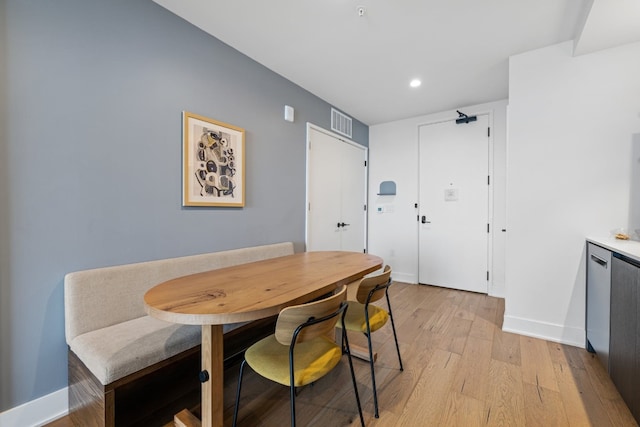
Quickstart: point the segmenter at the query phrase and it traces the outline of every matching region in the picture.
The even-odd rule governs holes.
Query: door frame
[[[309,122],[306,125],[305,152],[305,241],[305,251],[308,246],[309,230],[309,206],[310,202],[309,191],[310,178],[309,174],[310,152],[309,148],[310,144],[310,136],[311,130],[315,130],[344,143],[351,145],[364,150],[364,156],[366,163],[364,170],[365,175],[363,192],[366,209],[363,210],[364,228],[364,242],[363,242],[365,253],[368,252],[368,212],[369,208],[368,197],[368,177],[369,155],[369,148],[345,137]]]
[[[494,119],[492,110],[481,110],[479,111],[464,112],[469,116],[488,116],[488,125],[491,130],[488,139],[488,173],[489,177],[488,194],[488,215],[487,219],[490,229],[487,242],[487,267],[489,274],[489,279],[487,282],[487,295],[491,295],[493,288],[493,237],[495,232],[494,225],[494,134]],[[415,210],[420,213],[420,128],[424,126],[434,125],[447,122],[455,121],[459,117],[455,116],[453,117],[430,121],[418,124],[416,128],[416,153],[418,153],[416,161],[416,169],[418,177],[418,182],[416,198],[418,209]],[[420,269],[420,219],[418,213],[416,224],[416,251],[417,255],[416,264],[416,277],[419,285]],[[464,107],[459,109],[466,110]]]

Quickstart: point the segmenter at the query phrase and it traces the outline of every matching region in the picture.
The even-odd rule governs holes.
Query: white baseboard
[[[585,330],[580,328],[567,327],[563,325],[542,322],[530,319],[521,318],[513,316],[505,315],[503,325],[503,331],[542,339],[560,343],[584,348],[585,344]]]
[[[417,284],[419,283],[417,275],[409,273],[404,273],[393,271],[392,277],[394,281],[405,283],[413,284]],[[488,294],[490,296],[504,299],[506,294],[504,286],[494,286]]]
[[[418,283],[417,278],[415,274],[400,273],[400,272],[393,271],[392,276],[393,280],[399,282],[412,284],[416,284]]]
[[[0,413],[0,427],[37,427],[42,426],[54,420],[62,417],[68,414],[68,387],[64,388],[6,411]]]

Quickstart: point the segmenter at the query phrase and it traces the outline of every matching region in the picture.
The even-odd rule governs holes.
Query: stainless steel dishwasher
[[[589,351],[595,352],[607,371],[609,371],[610,316],[611,280],[611,251],[589,242],[587,250],[587,288],[586,329],[587,341],[586,346]]]

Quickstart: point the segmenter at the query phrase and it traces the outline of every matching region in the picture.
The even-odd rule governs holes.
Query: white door
[[[328,250],[340,250],[362,252],[366,250],[366,210],[366,147],[343,140],[310,126],[308,132],[307,159],[307,234],[306,243],[307,251]]]
[[[459,124],[452,121],[420,126],[419,131],[419,283],[487,293],[489,273],[488,264],[489,226],[489,154],[488,115],[480,115],[475,122]]]

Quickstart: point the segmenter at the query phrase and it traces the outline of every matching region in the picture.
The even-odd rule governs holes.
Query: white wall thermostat
[[[284,111],[284,117],[286,121],[293,122],[294,120],[294,108],[290,106],[286,105],[285,104]]]

